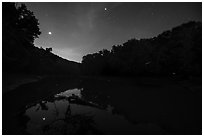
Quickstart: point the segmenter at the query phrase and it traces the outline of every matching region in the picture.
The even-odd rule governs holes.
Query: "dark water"
[[[30,119],[27,124],[26,131],[31,134],[98,134],[103,133],[107,134],[116,133],[120,134],[121,133],[131,133],[135,131],[136,126],[128,121],[125,117],[117,114],[112,114],[113,107],[109,105],[105,108],[102,108],[93,102],[88,102],[85,100],[83,100],[83,96],[81,93],[84,89],[70,89],[55,95],[51,100],[44,100],[38,103],[33,106],[27,108],[25,114]],[[77,99],[83,102],[80,103],[75,100],[76,99],[69,100],[69,98],[74,96]]]
[[[82,79],[78,80],[71,80],[53,81],[49,80],[23,86],[8,94],[3,96],[3,130],[3,134],[118,134],[116,135],[125,134],[200,134],[201,130],[201,117],[202,119],[201,98],[199,93],[192,93],[183,88],[168,81],[161,80],[164,83],[159,84],[145,81],[146,84],[138,84],[138,81],[123,79]],[[12,125],[8,123],[13,123]]]

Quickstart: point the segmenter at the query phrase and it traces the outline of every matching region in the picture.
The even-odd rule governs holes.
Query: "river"
[[[111,135],[140,134],[200,134],[202,122],[202,101],[201,92],[191,92],[171,81],[166,79],[141,79],[137,80],[129,78],[73,78],[51,77],[35,82],[23,85],[3,95],[3,134],[76,134],[102,134]]]

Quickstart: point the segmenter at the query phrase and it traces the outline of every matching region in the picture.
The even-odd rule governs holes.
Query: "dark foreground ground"
[[[201,79],[195,78],[184,81],[176,81],[166,78],[152,78],[148,77],[134,79],[136,78],[102,77],[71,77],[54,76],[50,77],[43,77],[29,83],[24,79],[22,84],[18,84],[14,88],[10,88],[8,83],[3,85],[3,91],[2,112],[2,130],[3,134],[114,134],[118,135],[123,134],[202,134],[202,88]],[[5,83],[4,78],[2,83]]]

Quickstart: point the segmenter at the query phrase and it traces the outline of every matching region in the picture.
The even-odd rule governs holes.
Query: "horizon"
[[[118,45],[124,46],[123,45],[123,43],[128,42],[126,41],[134,39],[138,40],[147,39],[151,39],[155,37],[159,37],[157,36],[163,33],[163,32],[172,30],[174,27],[172,29],[162,31],[162,32],[155,36],[148,38],[142,38],[138,39],[134,38],[127,39],[127,40],[119,44],[115,44],[116,47]],[[60,57],[69,61],[72,61],[78,63],[82,63],[80,60],[80,62],[72,60],[67,59],[54,53],[52,53]],[[180,26],[180,25],[185,24],[189,22],[194,22],[195,21],[193,21],[190,21],[186,22],[185,22],[181,24],[177,26],[174,26],[176,27]],[[99,49],[98,51],[91,53],[87,53],[86,55],[90,54],[97,53],[101,50],[103,49]],[[202,24],[202,21],[196,21],[195,22],[201,22]],[[113,48],[112,47],[113,46],[115,45],[113,45],[112,44],[111,49],[109,51]],[[85,56],[84,54],[82,57],[82,59],[84,55]]]
[[[33,3],[28,3],[2,2],[2,9],[2,121],[2,135],[9,135],[202,135],[202,16],[202,3],[103,3]]]
[[[85,3],[79,2],[57,2],[53,3],[49,2],[22,2],[25,3],[29,10],[33,11],[40,24],[39,27],[42,33],[34,42],[35,46],[45,48],[50,47],[53,49],[53,53],[65,59],[81,63],[83,56],[93,53],[100,51],[98,50],[106,49],[110,50],[113,45],[119,45],[130,39],[146,39],[158,36],[160,34],[165,31],[182,24],[191,21],[202,21],[202,3],[184,2],[185,3],[177,2],[168,3],[164,2],[146,2],[148,3],[140,2],[129,3],[117,2],[89,2]]]

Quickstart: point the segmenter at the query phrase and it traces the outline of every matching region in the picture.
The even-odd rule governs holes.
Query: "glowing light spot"
[[[44,120],[45,120],[45,117],[41,118]]]
[[[48,32],[49,35],[52,35],[52,32]]]
[[[147,65],[151,63],[150,61],[148,62],[144,63]]]
[[[106,11],[107,9],[108,8],[103,9]]]

